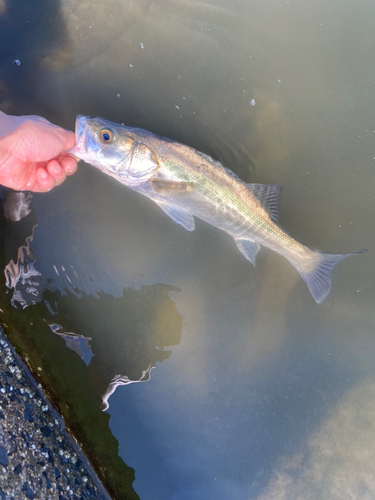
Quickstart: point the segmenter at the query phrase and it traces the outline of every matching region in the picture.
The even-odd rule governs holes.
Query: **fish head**
[[[87,117],[78,115],[76,119],[75,133],[76,137],[76,146],[68,152],[101,170],[105,173],[114,177],[121,182],[129,185],[139,183],[149,179],[158,166],[150,149],[144,144],[136,129],[113,123],[98,117]]]

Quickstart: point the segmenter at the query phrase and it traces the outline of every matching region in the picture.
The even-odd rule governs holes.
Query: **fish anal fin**
[[[253,265],[255,268],[255,262],[256,256],[260,249],[260,245],[256,242],[251,240],[245,239],[240,239],[236,238],[235,240],[237,245],[239,249],[242,253]]]
[[[246,186],[253,195],[260,201],[262,205],[270,214],[271,220],[277,224],[279,221],[280,205],[282,186],[277,184],[246,184]]]
[[[177,209],[161,202],[157,203],[162,210],[177,223],[181,225],[186,229],[190,231],[193,231],[195,227],[194,217],[190,213],[183,211]]]

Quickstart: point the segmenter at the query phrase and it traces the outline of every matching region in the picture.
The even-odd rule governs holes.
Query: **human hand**
[[[64,152],[75,146],[75,137],[74,133],[54,125],[42,117],[36,116],[10,116],[0,112],[0,184],[18,191],[27,190],[38,192],[45,192],[62,183],[68,175],[73,174],[77,168],[77,158]]]

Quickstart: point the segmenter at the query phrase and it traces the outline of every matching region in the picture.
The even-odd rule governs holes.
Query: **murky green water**
[[[16,114],[36,113],[72,130],[76,114],[98,116],[170,137],[216,157],[246,181],[283,184],[281,225],[297,239],[327,252],[350,252],[366,247],[369,253],[345,260],[335,271],[331,295],[321,306],[315,304],[301,278],[285,259],[263,248],[254,269],[238,251],[230,236],[198,220],[192,234],[170,220],[155,204],[82,163],[77,174],[49,194],[33,195],[30,214],[20,222],[1,219],[1,264],[5,271],[0,292],[3,323],[45,385],[116,498],[166,499],[310,499],[373,498],[375,470],[374,421],[375,396],[374,239],[373,227],[375,143],[373,46],[375,41],[375,7],[372,1],[228,1],[205,2],[163,1],[48,2],[39,0],[37,4],[0,0],[0,110]]]

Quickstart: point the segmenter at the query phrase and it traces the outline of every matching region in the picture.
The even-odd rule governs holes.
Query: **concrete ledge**
[[[63,420],[49,402],[27,368],[0,329],[0,500],[27,500],[31,499],[50,500],[80,500],[91,499],[110,500],[109,496],[78,445],[66,431]]]

